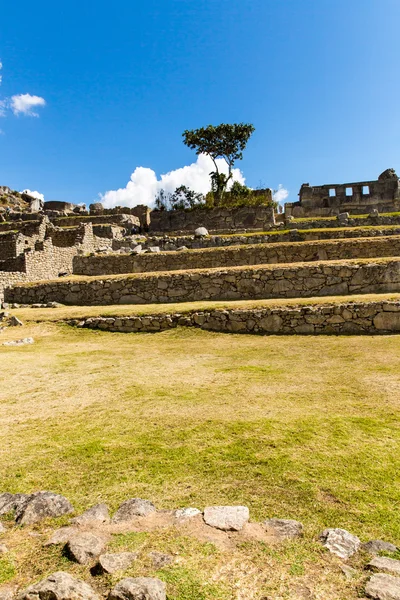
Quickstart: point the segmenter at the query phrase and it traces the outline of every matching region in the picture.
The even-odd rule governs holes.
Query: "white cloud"
[[[131,175],[130,179],[125,188],[107,191],[104,195],[100,194],[101,200],[106,208],[112,208],[118,205],[131,207],[141,204],[152,206],[157,195],[161,189],[173,193],[177,187],[184,185],[198,193],[206,194],[210,189],[210,172],[214,170],[214,165],[210,157],[203,154],[198,156],[196,162],[161,175],[159,179],[152,169],[138,166]],[[246,182],[241,170],[236,167],[233,171],[233,181],[238,181],[243,184]],[[217,163],[220,171],[228,174],[228,167],[224,159],[218,159]]]
[[[32,110],[35,107],[45,106],[46,103],[43,97],[27,94],[19,94],[11,97],[11,108],[14,114],[17,115],[21,114],[27,116],[39,117],[37,113]]]
[[[22,193],[25,193],[34,198],[36,198],[43,201],[44,203],[44,195],[40,193],[37,191],[32,191],[28,189],[24,189]]]
[[[284,188],[282,184],[279,184],[278,188],[279,189],[274,192],[273,197],[274,200],[279,203],[284,203],[284,202],[287,198],[289,196],[289,192],[288,190]]]
[[[0,72],[3,66],[1,60],[0,63]],[[0,86],[2,82],[2,76],[0,73]]]

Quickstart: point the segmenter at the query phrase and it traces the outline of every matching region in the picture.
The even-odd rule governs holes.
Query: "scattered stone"
[[[244,506],[213,506],[209,507],[206,507],[204,511],[204,519],[205,523],[213,527],[226,531],[232,530],[237,531],[241,530],[248,521],[249,519],[249,509]]]
[[[175,517],[181,519],[191,518],[201,514],[200,510],[196,508],[188,507],[189,508],[184,508],[176,510],[175,513]]]
[[[149,555],[152,561],[154,568],[159,569],[161,569],[170,564],[174,561],[174,557],[170,556],[172,555],[165,554],[158,552],[151,552],[150,555]]]
[[[132,251],[132,254],[141,254],[143,252],[143,248],[141,244],[139,244],[135,246]]]
[[[357,572],[355,569],[347,565],[344,564],[339,567],[345,576],[347,580],[351,580],[352,579],[356,576]]]
[[[93,523],[96,524],[103,523],[110,523],[110,518],[108,509],[107,504],[101,503],[92,507],[87,510],[81,515],[74,518],[71,521],[72,524],[81,525],[85,525]]]
[[[9,551],[6,545],[4,544],[0,544],[0,555],[3,554],[9,553],[7,552]]]
[[[6,532],[6,528],[4,527],[2,523],[0,523],[0,534],[2,534]]]
[[[266,525],[267,529],[271,529],[276,536],[283,538],[292,538],[301,537],[303,534],[303,525],[299,521],[287,519],[281,519],[273,518],[265,521],[264,524]]]
[[[104,554],[99,557],[98,563],[95,568],[95,571],[101,573],[112,574],[119,571],[124,571],[130,567],[137,558],[138,554],[131,552],[122,552],[120,553],[108,554]]]
[[[194,236],[198,238],[199,237],[204,237],[209,235],[208,230],[204,227],[200,227],[196,229],[194,233]]]
[[[320,540],[324,546],[331,552],[343,559],[347,559],[359,550],[361,543],[358,537],[343,529],[337,528],[328,528],[323,531],[320,536]]]
[[[151,253],[160,253],[160,248],[157,246],[151,246],[153,247],[149,247],[148,250]]]
[[[69,539],[65,547],[65,552],[70,559],[80,564],[86,564],[99,557],[106,547],[108,539],[104,536],[96,535],[90,532],[83,532],[75,535]]]
[[[9,341],[2,344],[4,346],[20,346],[34,343],[34,339],[31,337],[26,337],[28,338],[24,338],[16,340]]]
[[[133,519],[138,516],[146,516],[156,511],[156,507],[149,501],[138,498],[134,498],[126,501],[122,503],[113,517],[112,522],[116,523],[124,521],[129,521]]]
[[[111,591],[108,597],[108,600],[166,600],[166,590],[165,585],[161,580],[154,578],[140,577],[138,578],[126,578],[120,581]]]
[[[65,572],[56,572],[40,582],[30,586],[18,595],[18,600],[100,600],[100,596],[86,583]]]
[[[23,322],[15,316],[12,316],[9,321],[9,325],[12,326],[23,326]]]
[[[380,540],[372,540],[368,542],[363,544],[362,543],[362,548],[367,552],[373,555],[377,555],[381,552],[396,552],[398,548],[394,545],[388,542]]]
[[[41,491],[29,496],[16,511],[16,523],[23,525],[29,525],[40,521],[48,517],[58,517],[73,512],[73,508],[69,501],[63,496],[47,491]]]
[[[79,533],[79,530],[75,527],[63,527],[56,530],[49,539],[44,545],[47,546],[63,544],[66,544],[71,538]]]
[[[0,515],[4,515],[20,509],[20,507],[24,505],[27,500],[32,495],[26,494],[18,494],[4,493],[0,495]]]
[[[396,560],[388,557],[376,557],[368,563],[368,567],[371,569],[384,572],[386,573],[390,573],[394,575],[400,576],[400,560]]]
[[[365,588],[365,592],[368,597],[377,600],[400,600],[400,578],[385,574],[378,573],[372,576]]]

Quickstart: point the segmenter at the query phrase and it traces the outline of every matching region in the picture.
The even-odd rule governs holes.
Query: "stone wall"
[[[283,231],[282,233],[255,233],[251,235],[212,235],[200,238],[196,238],[193,236],[150,236],[146,238],[146,246],[152,247],[157,246],[164,251],[173,251],[183,247],[190,249],[195,249],[221,247],[225,247],[237,245],[246,245],[300,241],[311,241],[337,239],[371,238],[383,236],[396,236],[400,235],[400,226],[398,227],[390,227],[358,229],[350,228],[321,231],[312,230],[308,231],[296,230]],[[118,247],[129,246],[129,242],[121,243]],[[116,244],[113,244],[113,249],[118,249]]]
[[[363,302],[306,306],[288,306],[273,308],[229,309],[220,309],[197,311],[186,313],[177,313],[146,315],[138,315],[122,317],[102,317],[88,318],[80,321],[78,326],[116,332],[157,332],[181,326],[194,327],[218,332],[256,334],[262,335],[317,334],[384,334],[400,332],[400,302],[381,301],[383,302]]]
[[[18,272],[14,272],[0,271],[0,307],[2,301],[4,297],[4,290],[20,282],[28,280],[28,279],[25,273]]]
[[[62,230],[50,226],[45,220],[37,229],[37,233],[30,238],[18,234],[17,239],[22,238],[24,246],[29,239],[30,245],[16,256],[0,262],[0,302],[3,298],[3,292],[6,287],[20,281],[33,281],[56,278],[61,275],[72,274],[74,256],[81,252],[93,252],[96,246],[91,223],[83,224],[77,228]]]
[[[311,186],[307,183],[302,185],[299,194],[299,201],[295,203],[286,203],[285,208],[285,214],[297,217],[316,216],[328,216],[346,212],[354,214],[362,214],[374,210],[378,210],[382,212],[394,212],[400,210],[400,189],[399,180],[393,169],[388,169],[379,176],[378,180],[346,183],[342,184],[329,184],[318,186]]]
[[[73,260],[73,273],[77,275],[100,275],[195,269],[252,265],[350,259],[400,256],[400,236],[365,239],[353,239],[338,241],[325,241],[264,244],[187,251],[138,254],[113,254],[94,256],[88,256],[76,255]]]
[[[87,305],[133,304],[187,302],[206,300],[231,300],[271,298],[285,298],[394,292],[400,292],[400,259],[378,259],[372,262],[356,261],[301,263],[293,265],[234,267],[227,269],[200,270],[154,274],[145,274],[62,280],[25,285],[21,284],[5,291],[5,301],[23,304],[43,303],[56,301],[64,304]]]
[[[179,210],[169,211],[151,211],[150,232],[186,231],[195,231],[195,229],[202,226],[210,230],[253,229],[269,229],[275,224],[273,207],[265,206],[258,206],[254,207],[229,208],[199,209],[184,211]]]

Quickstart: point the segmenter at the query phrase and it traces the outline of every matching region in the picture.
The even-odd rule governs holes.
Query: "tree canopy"
[[[232,171],[235,161],[243,159],[243,153],[248,141],[255,129],[252,124],[238,123],[240,124],[223,124],[216,126],[210,125],[206,127],[193,130],[186,130],[183,132],[184,144],[196,151],[196,155],[205,154],[211,157],[216,170],[210,173],[216,207],[220,204],[227,186],[233,175]],[[228,166],[228,175],[221,173],[216,161],[219,158],[224,159]]]

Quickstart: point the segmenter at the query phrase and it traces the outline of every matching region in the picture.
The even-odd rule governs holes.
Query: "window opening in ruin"
[[[336,192],[335,188],[330,188],[329,191],[329,195],[330,197],[334,197],[336,196]]]
[[[353,191],[352,187],[347,187],[346,190],[346,196],[351,196],[353,195]]]
[[[368,185],[362,187],[362,194],[364,195],[368,195],[370,194],[370,190]]]

